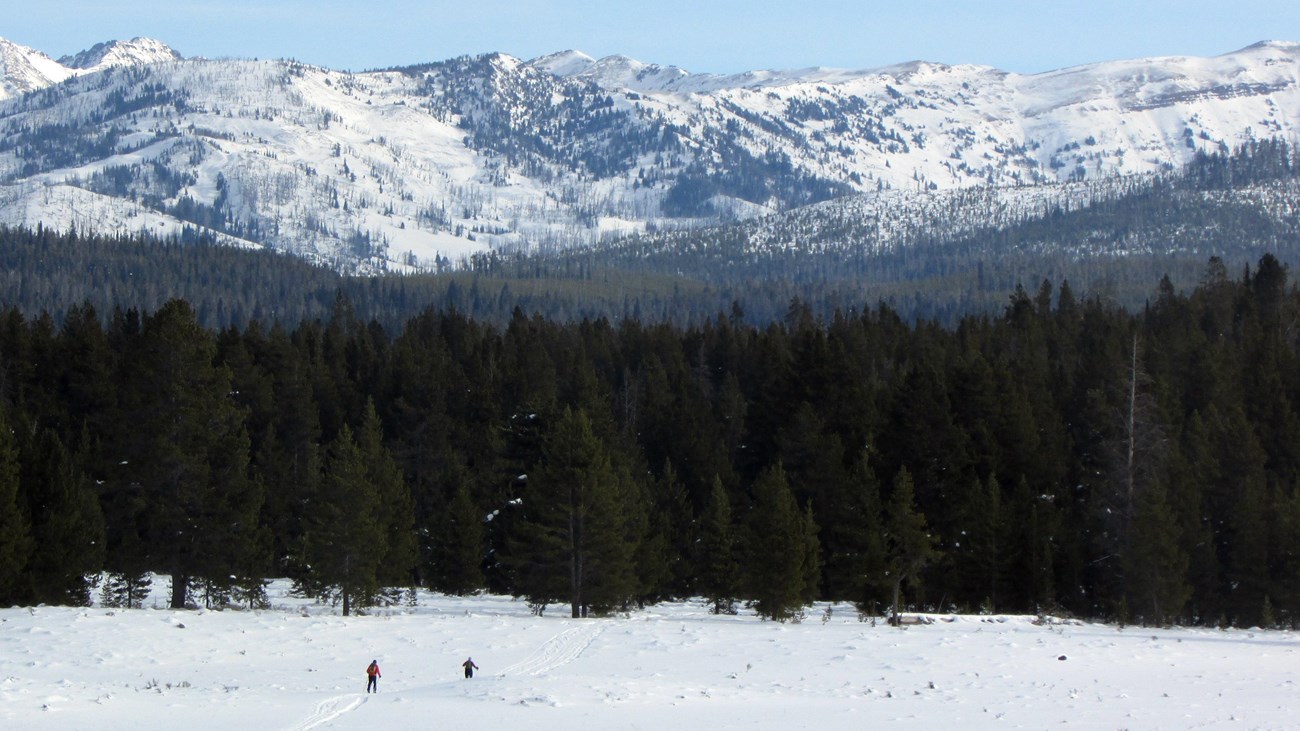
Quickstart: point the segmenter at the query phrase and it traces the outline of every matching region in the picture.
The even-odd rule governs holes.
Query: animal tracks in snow
[[[286,731],[308,731],[336,719],[345,714],[353,711],[368,700],[366,697],[359,697],[355,694],[333,697],[319,703],[312,715],[290,727]]]
[[[501,677],[515,675],[540,675],[577,659],[605,629],[605,624],[596,622],[584,622],[567,629],[546,640],[541,646],[525,659],[501,670],[496,676]]]

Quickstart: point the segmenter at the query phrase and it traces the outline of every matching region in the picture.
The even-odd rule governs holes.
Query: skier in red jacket
[[[376,660],[372,660],[366,671],[368,676],[367,693],[373,692],[377,693],[377,679],[382,676]]]
[[[468,679],[473,677],[473,671],[479,668],[473,661],[471,657],[462,663],[464,670],[464,677]]]

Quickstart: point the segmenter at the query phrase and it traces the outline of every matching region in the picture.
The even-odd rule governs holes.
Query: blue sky
[[[698,72],[730,72],[815,66],[869,68],[918,59],[948,63],[976,63],[1028,74],[1096,61],[1159,55],[1218,55],[1263,40],[1300,41],[1300,13],[1294,1],[1252,0],[1133,0],[1078,3],[1018,0],[782,0],[645,0],[630,2],[602,0],[478,0],[411,2],[388,0],[30,0],[0,12],[0,36],[58,57],[106,40],[150,36],[166,42],[186,56],[291,58],[339,69],[366,69],[441,60],[460,55],[499,51],[525,58],[573,48],[595,56],[618,54]]]

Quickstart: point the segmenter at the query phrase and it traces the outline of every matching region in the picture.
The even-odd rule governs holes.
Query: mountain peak
[[[180,54],[163,42],[151,38],[137,37],[127,41],[112,40],[100,43],[77,54],[61,57],[58,62],[65,66],[82,71],[93,71],[115,66],[127,66],[164,61],[179,60],[183,58]]]
[[[611,55],[596,59],[580,51],[568,50],[543,56],[528,62],[529,66],[556,76],[591,81],[604,88],[640,91],[661,91],[676,90],[683,80],[693,76],[689,72],[678,67],[647,63],[622,55]]]
[[[1242,49],[1236,53],[1264,50],[1277,50],[1292,53],[1300,52],[1300,43],[1296,42],[1273,40],[1265,40],[1253,44]]]
[[[538,57],[527,62],[527,65],[556,76],[564,77],[577,76],[590,69],[596,62],[594,58],[580,51],[571,49]]]
[[[71,76],[72,72],[40,51],[0,38],[0,100],[19,95],[57,83]]]

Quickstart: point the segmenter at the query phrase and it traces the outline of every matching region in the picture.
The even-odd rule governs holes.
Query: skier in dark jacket
[[[464,677],[468,679],[473,677],[473,671],[479,668],[473,661],[471,657],[462,664],[464,669]]]
[[[377,680],[381,675],[377,660],[372,660],[372,662],[368,667],[366,672],[368,677],[367,688],[367,693],[373,692],[377,693]]]

